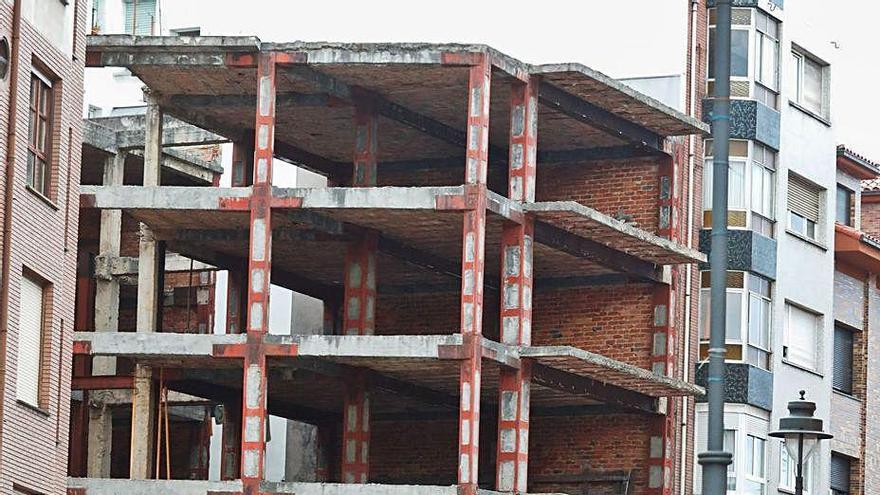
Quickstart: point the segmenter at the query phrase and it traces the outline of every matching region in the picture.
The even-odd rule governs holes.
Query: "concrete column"
[[[88,393],[89,415],[87,461],[87,475],[91,477],[104,478],[110,476],[110,463],[112,451],[112,410],[104,404],[104,394],[98,391]],[[97,332],[118,332],[119,302],[119,281],[103,268],[96,278],[94,329]],[[107,268],[112,259],[120,255],[122,215],[122,210],[101,210],[98,265]],[[123,185],[124,164],[127,154],[122,150],[106,159],[104,165],[103,184],[110,186]],[[92,359],[92,375],[116,375],[116,357],[97,356]]]
[[[225,404],[225,414],[223,420],[221,455],[221,480],[233,480],[239,478],[240,468],[241,424],[241,405],[237,403]]]
[[[673,491],[673,472],[675,461],[675,439],[678,428],[677,421],[679,398],[660,398],[659,403],[659,410],[664,413],[652,418],[650,444],[647,461],[648,469],[648,485],[646,493],[653,495],[670,495]],[[654,312],[653,321],[652,370],[656,375],[675,376],[676,361],[675,356],[675,322],[671,309],[675,307],[676,288],[671,285],[655,285],[653,297]],[[658,235],[677,242],[681,239],[677,222],[678,192],[675,161],[670,157],[663,160],[658,170],[658,199],[657,203],[658,225]]]
[[[146,104],[145,127],[144,169],[143,186],[160,186],[161,178],[162,150],[163,115],[155,94],[150,89],[144,89],[144,97]]]
[[[524,359],[521,369],[501,368],[499,382],[498,441],[496,463],[496,490],[510,492],[525,492],[527,488],[531,363]],[[533,219],[527,217],[522,224],[505,225],[502,233],[501,302],[500,307],[502,343],[516,345],[531,345],[532,295],[532,274]],[[515,81],[511,86],[510,116],[510,143],[508,196],[514,201],[534,202],[537,137],[537,82],[525,83]]]
[[[348,335],[373,335],[375,323],[376,280],[378,237],[376,233],[370,232],[349,244],[345,266],[343,320],[344,332]],[[350,378],[346,386],[344,401],[342,455],[342,481],[348,483],[366,483],[368,479],[370,428],[369,390],[362,376]],[[375,186],[377,182],[377,148],[378,116],[371,105],[360,102],[355,107],[354,121],[356,130],[353,157],[353,187]]]
[[[154,430],[157,411],[157,394],[153,382],[152,367],[136,364],[134,374],[134,385],[132,397],[132,410],[130,475],[131,479],[147,479],[151,477],[155,445]],[[154,332],[158,330],[161,300],[161,263],[160,256],[164,260],[164,253],[149,227],[140,223],[139,242],[137,320],[136,332]],[[153,92],[144,90],[147,106],[145,125],[144,171],[143,186],[159,186],[161,178],[163,115]]]
[[[477,197],[475,208],[464,213],[463,230],[461,310],[461,329],[467,350],[467,357],[461,362],[460,379],[460,398],[458,480],[462,495],[474,495],[478,487],[480,402],[482,341],[484,256],[486,212],[486,182],[488,163],[490,88],[490,65],[485,55],[477,65],[472,66],[469,73],[466,166],[465,183],[475,189]]]
[[[265,352],[262,347],[263,336],[268,333],[271,256],[271,227],[272,171],[275,117],[275,72],[276,54],[263,52],[258,55],[257,78],[257,108],[255,120],[256,138],[250,220],[250,237],[247,294],[247,350],[244,357],[244,372],[242,418],[241,477],[244,484],[244,494],[255,495],[259,492],[259,484],[264,475],[266,447],[265,443],[267,384]]]

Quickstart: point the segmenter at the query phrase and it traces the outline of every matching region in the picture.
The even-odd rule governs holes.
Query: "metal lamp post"
[[[823,431],[823,420],[813,417],[817,405],[813,402],[805,400],[805,390],[800,392],[800,399],[788,403],[789,416],[779,420],[779,431],[770,432],[768,436],[785,439],[785,446],[791,459],[797,459],[795,489],[795,495],[803,495],[804,484],[803,475],[803,465],[811,456],[820,441],[834,438],[831,434]]]

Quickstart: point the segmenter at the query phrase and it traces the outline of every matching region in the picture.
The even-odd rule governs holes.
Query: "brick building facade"
[[[64,493],[69,409],[70,374],[76,271],[76,252],[82,92],[86,14],[81,2],[45,2],[0,0],[0,42],[8,48],[8,65],[0,78],[0,150],[3,154],[5,172],[0,179],[3,254],[0,299],[0,417],[0,493]]]

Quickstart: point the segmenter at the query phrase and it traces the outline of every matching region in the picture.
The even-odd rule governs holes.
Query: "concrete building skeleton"
[[[137,331],[77,332],[75,355],[132,360],[131,377],[77,376],[82,387],[96,390],[117,380],[133,392],[129,479],[71,478],[68,490],[74,493],[443,493],[580,491],[592,486],[638,494],[669,494],[690,482],[678,451],[692,433],[678,428],[690,410],[679,397],[702,393],[686,364],[697,343],[687,337],[695,311],[685,304],[685,264],[704,261],[706,256],[684,245],[695,231],[684,219],[691,196],[683,143],[674,137],[705,133],[708,127],[579,64],[530,66],[481,45],[264,43],[253,37],[139,37],[111,35],[89,38],[86,65],[126,67],[148,86],[141,185],[82,186],[80,204],[83,217],[121,213],[123,233],[139,224]],[[157,381],[171,390],[225,404],[222,480],[156,480]],[[191,335],[159,331],[162,247],[231,272],[226,334]],[[165,113],[234,142],[232,187],[195,187],[168,183],[159,163],[173,135],[163,128]],[[267,414],[317,424],[321,437],[319,483],[264,481]],[[270,282],[324,300],[324,335],[268,335],[268,292]],[[329,188],[287,188],[272,185],[274,158],[326,175]]]

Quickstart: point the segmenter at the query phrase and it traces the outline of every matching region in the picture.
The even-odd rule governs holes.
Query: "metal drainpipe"
[[[21,18],[22,0],[15,0],[13,7],[12,44],[9,77],[9,109],[7,129],[6,180],[4,192],[5,196],[5,205],[3,225],[2,270],[2,281],[0,281],[0,390],[5,390],[6,368],[6,346],[8,333],[9,311],[9,295],[11,252],[12,217],[15,170],[16,128],[18,97],[18,75],[19,71]],[[3,424],[3,406],[0,400],[0,424]],[[0,451],[2,451],[2,435],[0,435]]]
[[[709,362],[707,385],[708,415],[708,451],[699,454],[698,458],[703,470],[703,495],[726,495],[727,479],[726,470],[732,459],[731,453],[724,451],[724,409],[726,310],[726,276],[728,257],[727,247],[728,187],[728,166],[730,127],[731,0],[716,0],[717,21],[715,35],[715,79],[711,123],[714,148],[712,191],[713,195],[710,263],[711,275],[711,316]]]
[[[684,326],[682,379],[686,381],[689,377],[691,336],[691,314],[693,301],[692,292],[692,285],[693,268],[692,264],[687,264],[685,271],[685,313]],[[691,0],[690,13],[691,31],[690,50],[690,69],[688,107],[688,114],[695,117],[697,65],[697,17],[699,4],[699,0]],[[694,181],[695,153],[696,138],[692,134],[688,138],[688,199],[686,229],[686,244],[688,248],[693,248]],[[687,467],[690,463],[687,455],[688,447],[688,414],[690,403],[689,396],[682,397],[683,412],[680,428],[681,444],[679,483],[680,495],[687,495]]]

